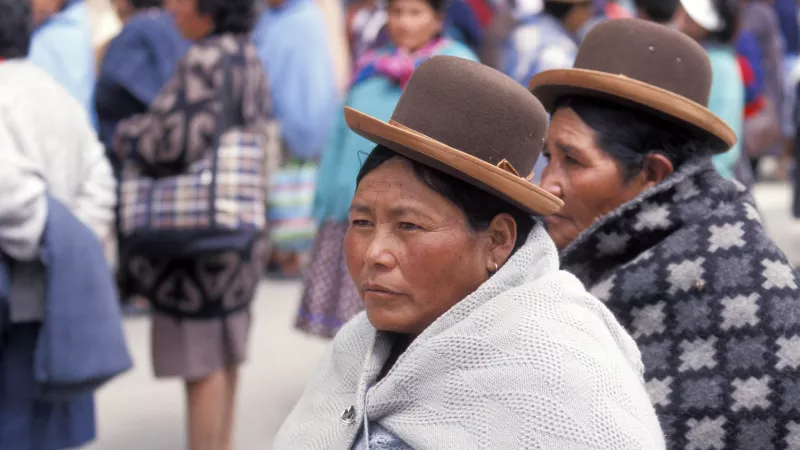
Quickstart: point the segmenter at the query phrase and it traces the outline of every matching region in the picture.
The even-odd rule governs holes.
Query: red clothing
[[[738,54],[737,58],[743,82],[746,87],[750,86],[756,82],[754,71],[749,61],[744,57]],[[762,94],[745,106],[745,118],[751,117],[759,113],[764,106],[764,98]]]

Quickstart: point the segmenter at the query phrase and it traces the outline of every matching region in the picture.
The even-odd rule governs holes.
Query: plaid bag
[[[230,95],[225,95],[222,112],[217,125],[217,142],[204,156],[177,176],[149,177],[137,163],[129,162],[123,170],[120,189],[120,238],[128,255],[168,257],[185,257],[208,252],[245,249],[262,234],[266,226],[266,203],[264,135],[227,127],[225,118],[231,117]],[[225,90],[232,94],[230,70],[225,72]]]

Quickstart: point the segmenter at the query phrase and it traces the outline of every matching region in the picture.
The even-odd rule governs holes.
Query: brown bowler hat
[[[584,38],[572,69],[544,71],[532,77],[528,86],[550,113],[560,98],[572,95],[594,96],[643,108],[713,138],[713,151],[721,153],[726,151],[738,141],[735,133],[724,121],[707,109],[712,81],[711,65],[704,49],[692,39],[678,31],[665,26],[637,19],[606,20],[595,26]]]
[[[533,167],[542,150],[548,123],[547,115],[539,101],[524,88],[505,75],[491,68],[465,59],[448,56],[435,56],[420,65],[409,80],[388,124],[346,106],[345,113],[347,124],[353,131],[371,141],[389,148],[409,158],[435,168],[492,193],[534,215],[548,215],[556,212],[564,205],[561,200],[530,182]]]

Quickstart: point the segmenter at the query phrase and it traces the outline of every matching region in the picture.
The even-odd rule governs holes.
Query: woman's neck
[[[377,382],[381,381],[388,373],[395,364],[401,355],[405,352],[416,337],[408,334],[396,334],[390,353],[378,377]]]

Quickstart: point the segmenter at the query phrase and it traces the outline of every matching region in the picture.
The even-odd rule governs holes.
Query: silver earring
[[[495,261],[494,264],[494,272],[492,273],[497,273],[499,270],[499,266]]]

